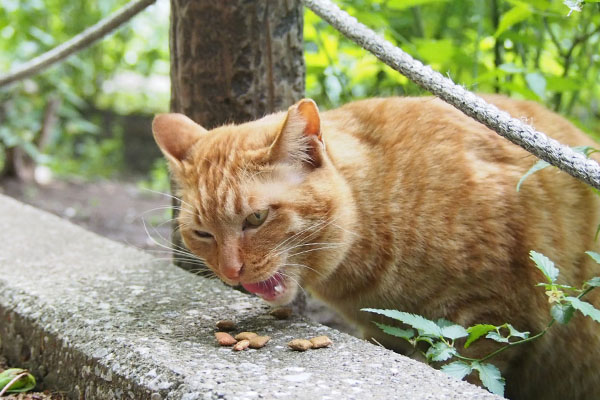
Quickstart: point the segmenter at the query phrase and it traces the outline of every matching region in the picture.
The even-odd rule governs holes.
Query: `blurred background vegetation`
[[[156,189],[165,188],[168,182],[165,168],[151,140],[150,125],[152,114],[169,110],[168,0],[160,0],[115,34],[40,74],[0,90],[0,177],[14,175],[33,179],[36,164],[58,177],[137,179]],[[420,60],[473,91],[502,93],[515,97],[535,100],[560,113],[597,138],[600,133],[600,2],[590,0],[569,16],[569,5],[576,6],[579,1],[519,0],[338,0],[341,7]],[[332,108],[353,99],[375,96],[423,94],[422,90],[341,36],[307,9],[305,16],[306,95],[315,99],[324,108]],[[53,0],[2,0],[0,7],[0,74],[70,38],[122,6],[127,0],[79,1]]]

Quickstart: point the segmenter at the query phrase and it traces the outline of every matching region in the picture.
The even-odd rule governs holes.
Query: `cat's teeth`
[[[279,284],[275,286],[274,287],[275,292],[280,293],[283,291],[283,287]]]

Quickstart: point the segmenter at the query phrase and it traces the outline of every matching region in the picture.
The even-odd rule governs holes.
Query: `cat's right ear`
[[[176,113],[169,113],[165,114],[160,114],[155,117],[152,124],[152,129],[155,140],[165,156],[170,162],[173,167],[179,168],[182,162],[187,156],[190,149],[207,131],[185,115]]]
[[[270,157],[272,161],[298,162],[315,167],[319,167],[322,163],[325,156],[325,144],[322,136],[319,111],[315,102],[310,99],[304,99],[289,108],[285,119],[278,135],[270,149]]]

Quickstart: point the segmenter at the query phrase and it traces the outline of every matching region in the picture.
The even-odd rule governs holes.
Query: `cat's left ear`
[[[152,128],[155,139],[159,147],[172,166],[179,167],[184,159],[186,158],[190,149],[207,131],[202,127],[189,118],[182,114],[174,113],[168,113],[166,114],[160,114],[155,117],[152,124]]]
[[[271,160],[276,161],[299,162],[307,164],[315,168],[321,166],[325,156],[325,144],[322,137],[319,111],[315,102],[310,99],[304,99],[289,108],[285,121],[276,139],[273,143],[270,150]]]

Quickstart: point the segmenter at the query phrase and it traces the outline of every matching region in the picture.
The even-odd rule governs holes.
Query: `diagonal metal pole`
[[[329,0],[300,0],[309,8],[341,33],[414,82],[456,108],[529,152],[575,177],[600,190],[600,165],[595,161],[588,158],[544,134],[485,101],[471,92],[423,64],[386,40],[345,12]]]

